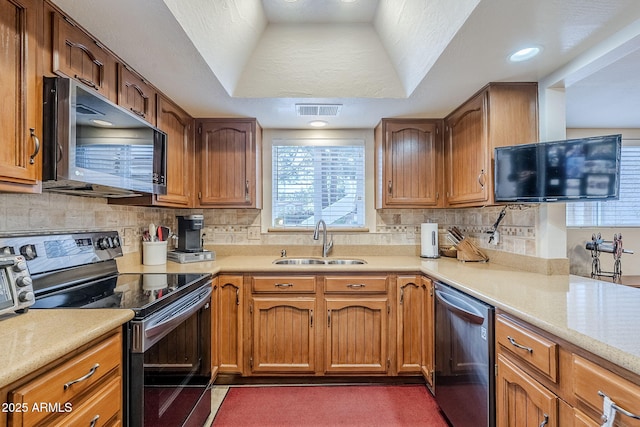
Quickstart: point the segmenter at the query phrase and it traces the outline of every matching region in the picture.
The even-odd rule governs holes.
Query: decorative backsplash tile
[[[313,245],[310,231],[261,233],[261,211],[249,209],[183,209],[151,208],[111,205],[104,199],[61,195],[50,193],[44,193],[39,195],[0,194],[0,234],[92,230],[117,230],[123,238],[123,249],[125,253],[139,251],[142,233],[150,223],[169,226],[173,231],[177,225],[176,216],[201,212],[204,216],[204,245]],[[387,209],[377,211],[375,229],[368,233],[358,232],[347,232],[333,233],[335,245],[405,245],[416,246],[420,244],[420,224],[424,222],[435,222],[439,223],[441,246],[447,246],[446,229],[455,225],[480,247],[523,255],[536,256],[536,224],[538,209],[534,207],[508,209],[499,227],[500,237],[498,245],[489,245],[489,232],[503,207],[466,208],[462,209]]]

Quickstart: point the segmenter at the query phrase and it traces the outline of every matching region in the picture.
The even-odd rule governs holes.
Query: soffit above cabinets
[[[334,0],[298,0],[292,3],[281,0],[192,0],[188,2],[176,0],[109,0],[53,0],[56,4],[194,117],[255,116],[265,128],[307,128],[308,117],[297,117],[295,103],[342,103],[342,113],[330,121],[328,128],[373,128],[381,117],[443,117],[489,81],[538,81],[563,67],[603,48],[622,31],[640,34],[633,24],[640,18],[640,3],[636,0],[470,0],[358,0],[352,4]],[[589,90],[589,84],[606,82],[607,67],[603,66],[567,86],[568,106],[583,105],[604,120],[612,120],[626,104],[627,96],[617,97],[617,103],[603,107],[592,95],[609,89]],[[528,63],[511,64],[505,59],[517,48],[533,42],[543,47],[543,53]],[[633,43],[633,37],[627,34],[627,43]],[[623,95],[632,91],[618,90]]]

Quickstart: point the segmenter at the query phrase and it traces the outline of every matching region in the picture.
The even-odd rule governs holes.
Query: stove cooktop
[[[134,274],[122,273],[86,283],[48,292],[36,293],[36,300],[32,308],[118,308],[134,310],[136,318],[143,318],[169,304],[184,295],[206,284],[210,278],[211,274],[174,274],[156,273]]]

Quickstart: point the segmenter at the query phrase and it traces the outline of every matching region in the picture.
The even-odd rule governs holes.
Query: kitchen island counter
[[[140,264],[139,254],[130,254],[119,260],[118,265],[121,272],[192,272],[229,273],[315,273],[319,274],[345,272],[353,273],[382,272],[393,274],[414,272],[424,274],[434,279],[443,281],[500,309],[632,372],[640,375],[640,338],[637,333],[637,328],[640,323],[640,289],[567,274],[551,275],[527,272],[490,262],[486,263],[461,262],[451,258],[425,259],[415,256],[353,256],[368,262],[361,265],[275,265],[273,256],[223,256],[214,261],[189,264],[168,263],[160,266],[144,266]]]

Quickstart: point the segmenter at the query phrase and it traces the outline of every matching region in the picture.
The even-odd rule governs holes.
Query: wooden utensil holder
[[[489,259],[478,247],[466,238],[456,245],[457,251],[457,259],[461,261],[482,262],[487,262]]]

